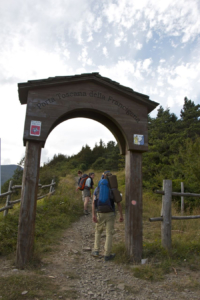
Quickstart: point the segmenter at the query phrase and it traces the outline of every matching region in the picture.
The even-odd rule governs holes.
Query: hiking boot
[[[84,214],[87,215],[89,214],[88,210],[84,210]]]
[[[108,256],[104,256],[104,260],[107,261],[113,260],[115,258],[116,254],[111,254]]]
[[[93,251],[91,255],[94,257],[99,257],[99,251]]]

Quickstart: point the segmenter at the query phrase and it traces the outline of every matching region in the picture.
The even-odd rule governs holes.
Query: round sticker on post
[[[136,205],[138,203],[134,200],[131,201],[132,205]]]
[[[30,130],[30,135],[33,136],[40,136],[41,130],[41,121],[31,121]]]

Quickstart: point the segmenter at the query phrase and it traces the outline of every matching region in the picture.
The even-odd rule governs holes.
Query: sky
[[[151,0],[53,0],[0,0],[0,128],[1,150],[1,164],[17,164],[25,154],[25,148],[23,144],[23,135],[26,107],[19,102],[17,84],[31,80],[58,76],[97,72],[101,75],[107,77],[140,93],[147,94],[150,98],[180,117],[180,112],[184,102],[184,96],[200,105],[200,0],[167,0],[163,1]],[[106,143],[114,139],[113,135],[103,125],[88,119],[73,119],[62,123],[53,130],[47,140],[45,147],[42,151],[41,164],[51,159],[54,154],[61,153],[70,156],[79,152],[83,146],[87,144],[92,148],[102,139]],[[151,113],[151,117],[156,117],[157,111],[156,109]]]

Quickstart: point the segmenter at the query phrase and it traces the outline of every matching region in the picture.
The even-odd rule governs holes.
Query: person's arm
[[[122,210],[122,207],[120,202],[118,203],[117,203],[119,214],[120,212],[120,217],[119,221],[122,222],[124,221]]]
[[[97,223],[98,222],[97,219],[95,208],[95,195],[93,195],[92,210],[92,218],[94,223]]]

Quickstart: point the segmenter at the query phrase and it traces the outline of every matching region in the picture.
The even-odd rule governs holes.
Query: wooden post
[[[50,193],[54,191],[54,186],[52,186],[54,185],[50,186],[49,194]],[[54,179],[53,178],[51,184],[55,183],[54,182]]]
[[[19,220],[18,233],[17,248],[17,252],[16,263],[19,268],[23,268],[25,265],[31,258],[33,254],[34,238],[35,224],[36,210],[37,196],[38,184],[39,170],[41,150],[41,144],[37,142],[28,141],[26,144],[26,149],[25,164],[23,174],[22,186],[21,197],[21,203]]]
[[[184,212],[184,196],[181,196],[181,214],[185,213]],[[185,183],[181,182],[181,193],[184,193],[184,184]]]
[[[11,199],[11,194],[7,196],[6,202],[5,206],[9,206],[9,202]],[[13,181],[11,180],[9,183],[8,193],[9,192],[13,191],[11,190]],[[5,217],[8,213],[8,210],[10,209],[6,209],[5,211],[4,209],[4,215]]]
[[[171,246],[171,208],[172,190],[172,181],[170,180],[163,180],[163,189],[165,193],[163,197],[163,212],[162,210],[163,216],[163,220],[161,223],[161,235],[162,245],[166,250],[170,250]]]
[[[127,151],[126,156],[125,176],[126,180],[126,200],[125,223],[125,243],[127,252],[131,259],[132,260],[139,263],[141,262],[142,254],[142,244],[143,240],[142,235],[142,153],[137,152]]]

